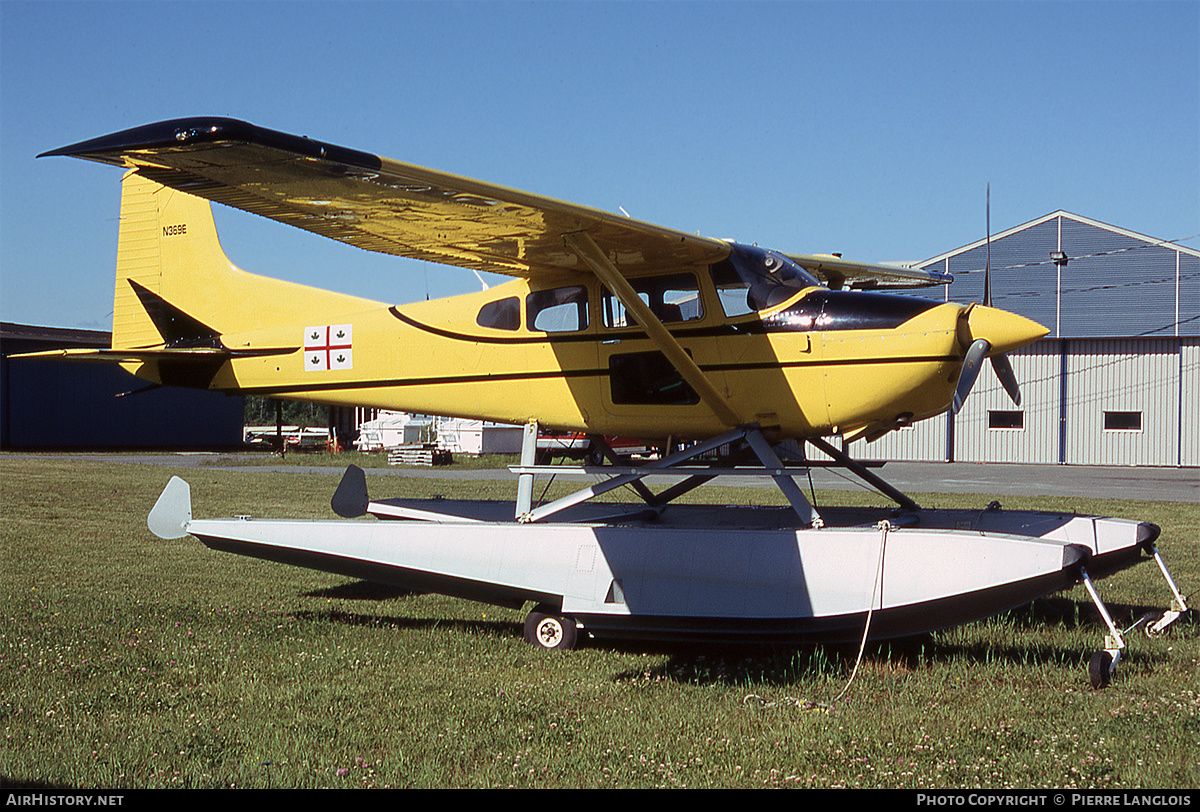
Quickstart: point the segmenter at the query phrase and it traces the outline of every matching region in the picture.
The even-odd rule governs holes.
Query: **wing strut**
[[[586,232],[574,232],[563,236],[566,243],[613,293],[646,331],[648,336],[698,395],[727,426],[734,427],[744,423],[726,400],[689,355],[637,294],[625,278]]]

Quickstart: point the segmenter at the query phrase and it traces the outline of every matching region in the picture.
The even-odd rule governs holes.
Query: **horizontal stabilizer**
[[[10,358],[21,358],[60,359],[78,361],[108,363],[139,363],[166,361],[177,362],[209,363],[231,357],[232,353],[227,350],[216,348],[162,348],[158,349],[59,349],[12,355]]]
[[[289,354],[299,351],[299,346],[245,350],[231,350],[221,347],[161,348],[131,349],[59,349],[11,355],[10,358],[36,358],[108,363],[140,363],[161,362],[207,364],[232,358],[258,357]]]

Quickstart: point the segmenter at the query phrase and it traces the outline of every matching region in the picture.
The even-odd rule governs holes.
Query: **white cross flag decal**
[[[305,331],[304,340],[305,371],[322,371],[344,369],[352,369],[352,324],[307,327]]]

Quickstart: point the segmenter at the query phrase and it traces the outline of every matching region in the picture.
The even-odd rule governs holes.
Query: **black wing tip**
[[[258,128],[244,121],[220,117],[191,117],[157,122],[128,129],[69,145],[42,153],[36,157],[81,157],[100,159],[104,155],[117,155],[133,149],[159,147],[207,141],[236,139],[238,134],[252,132]]]
[[[41,153],[36,157],[77,157],[117,165],[124,165],[123,155],[139,150],[159,150],[171,148],[187,148],[210,143],[249,143],[277,149],[298,155],[377,170],[381,165],[381,158],[371,154],[317,141],[304,136],[298,136],[271,130],[234,118],[209,116],[172,119],[139,126]]]

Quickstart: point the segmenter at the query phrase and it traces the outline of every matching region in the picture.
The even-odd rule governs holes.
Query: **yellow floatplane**
[[[985,617],[1084,581],[1109,626],[1106,647],[1091,659],[1092,682],[1107,683],[1125,642],[1094,591],[1093,579],[1158,555],[1154,524],[1068,514],[926,511],[827,439],[868,439],[961,406],[987,357],[1014,402],[1021,396],[1006,354],[1047,334],[1045,327],[987,304],[959,305],[885,291],[950,283],[949,275],[820,255],[791,254],[687,233],[224,118],[194,118],[147,125],[45,153],[105,162],[124,169],[111,349],[59,351],[64,358],[112,362],[153,383],[526,425],[515,510],[472,503],[369,499],[363,472],[350,468],[332,503],[344,518],[369,513],[389,521],[192,520],[188,484],[172,479],[150,516],[151,529],[167,538],[192,534],[214,548],[477,600],[520,606],[533,601],[525,636],[545,648],[570,648],[583,637],[823,642],[907,636]],[[513,277],[505,284],[446,299],[397,306],[252,275],[232,266],[219,245],[209,200],[226,204],[369,250]],[[549,505],[532,504],[533,477],[562,469],[534,464],[538,429],[585,433],[614,464],[586,469],[609,477]],[[842,465],[898,502],[891,514],[815,507],[794,481],[814,464]],[[784,509],[681,505],[671,500],[716,476],[772,476],[790,505]],[[603,441],[612,434],[643,438],[665,448],[659,460],[622,466]],[[644,509],[619,515],[591,498],[628,484],[647,502]],[[1163,566],[1175,603],[1150,629],[1159,632],[1187,608]],[[676,481],[657,493],[644,480],[663,474]]]

